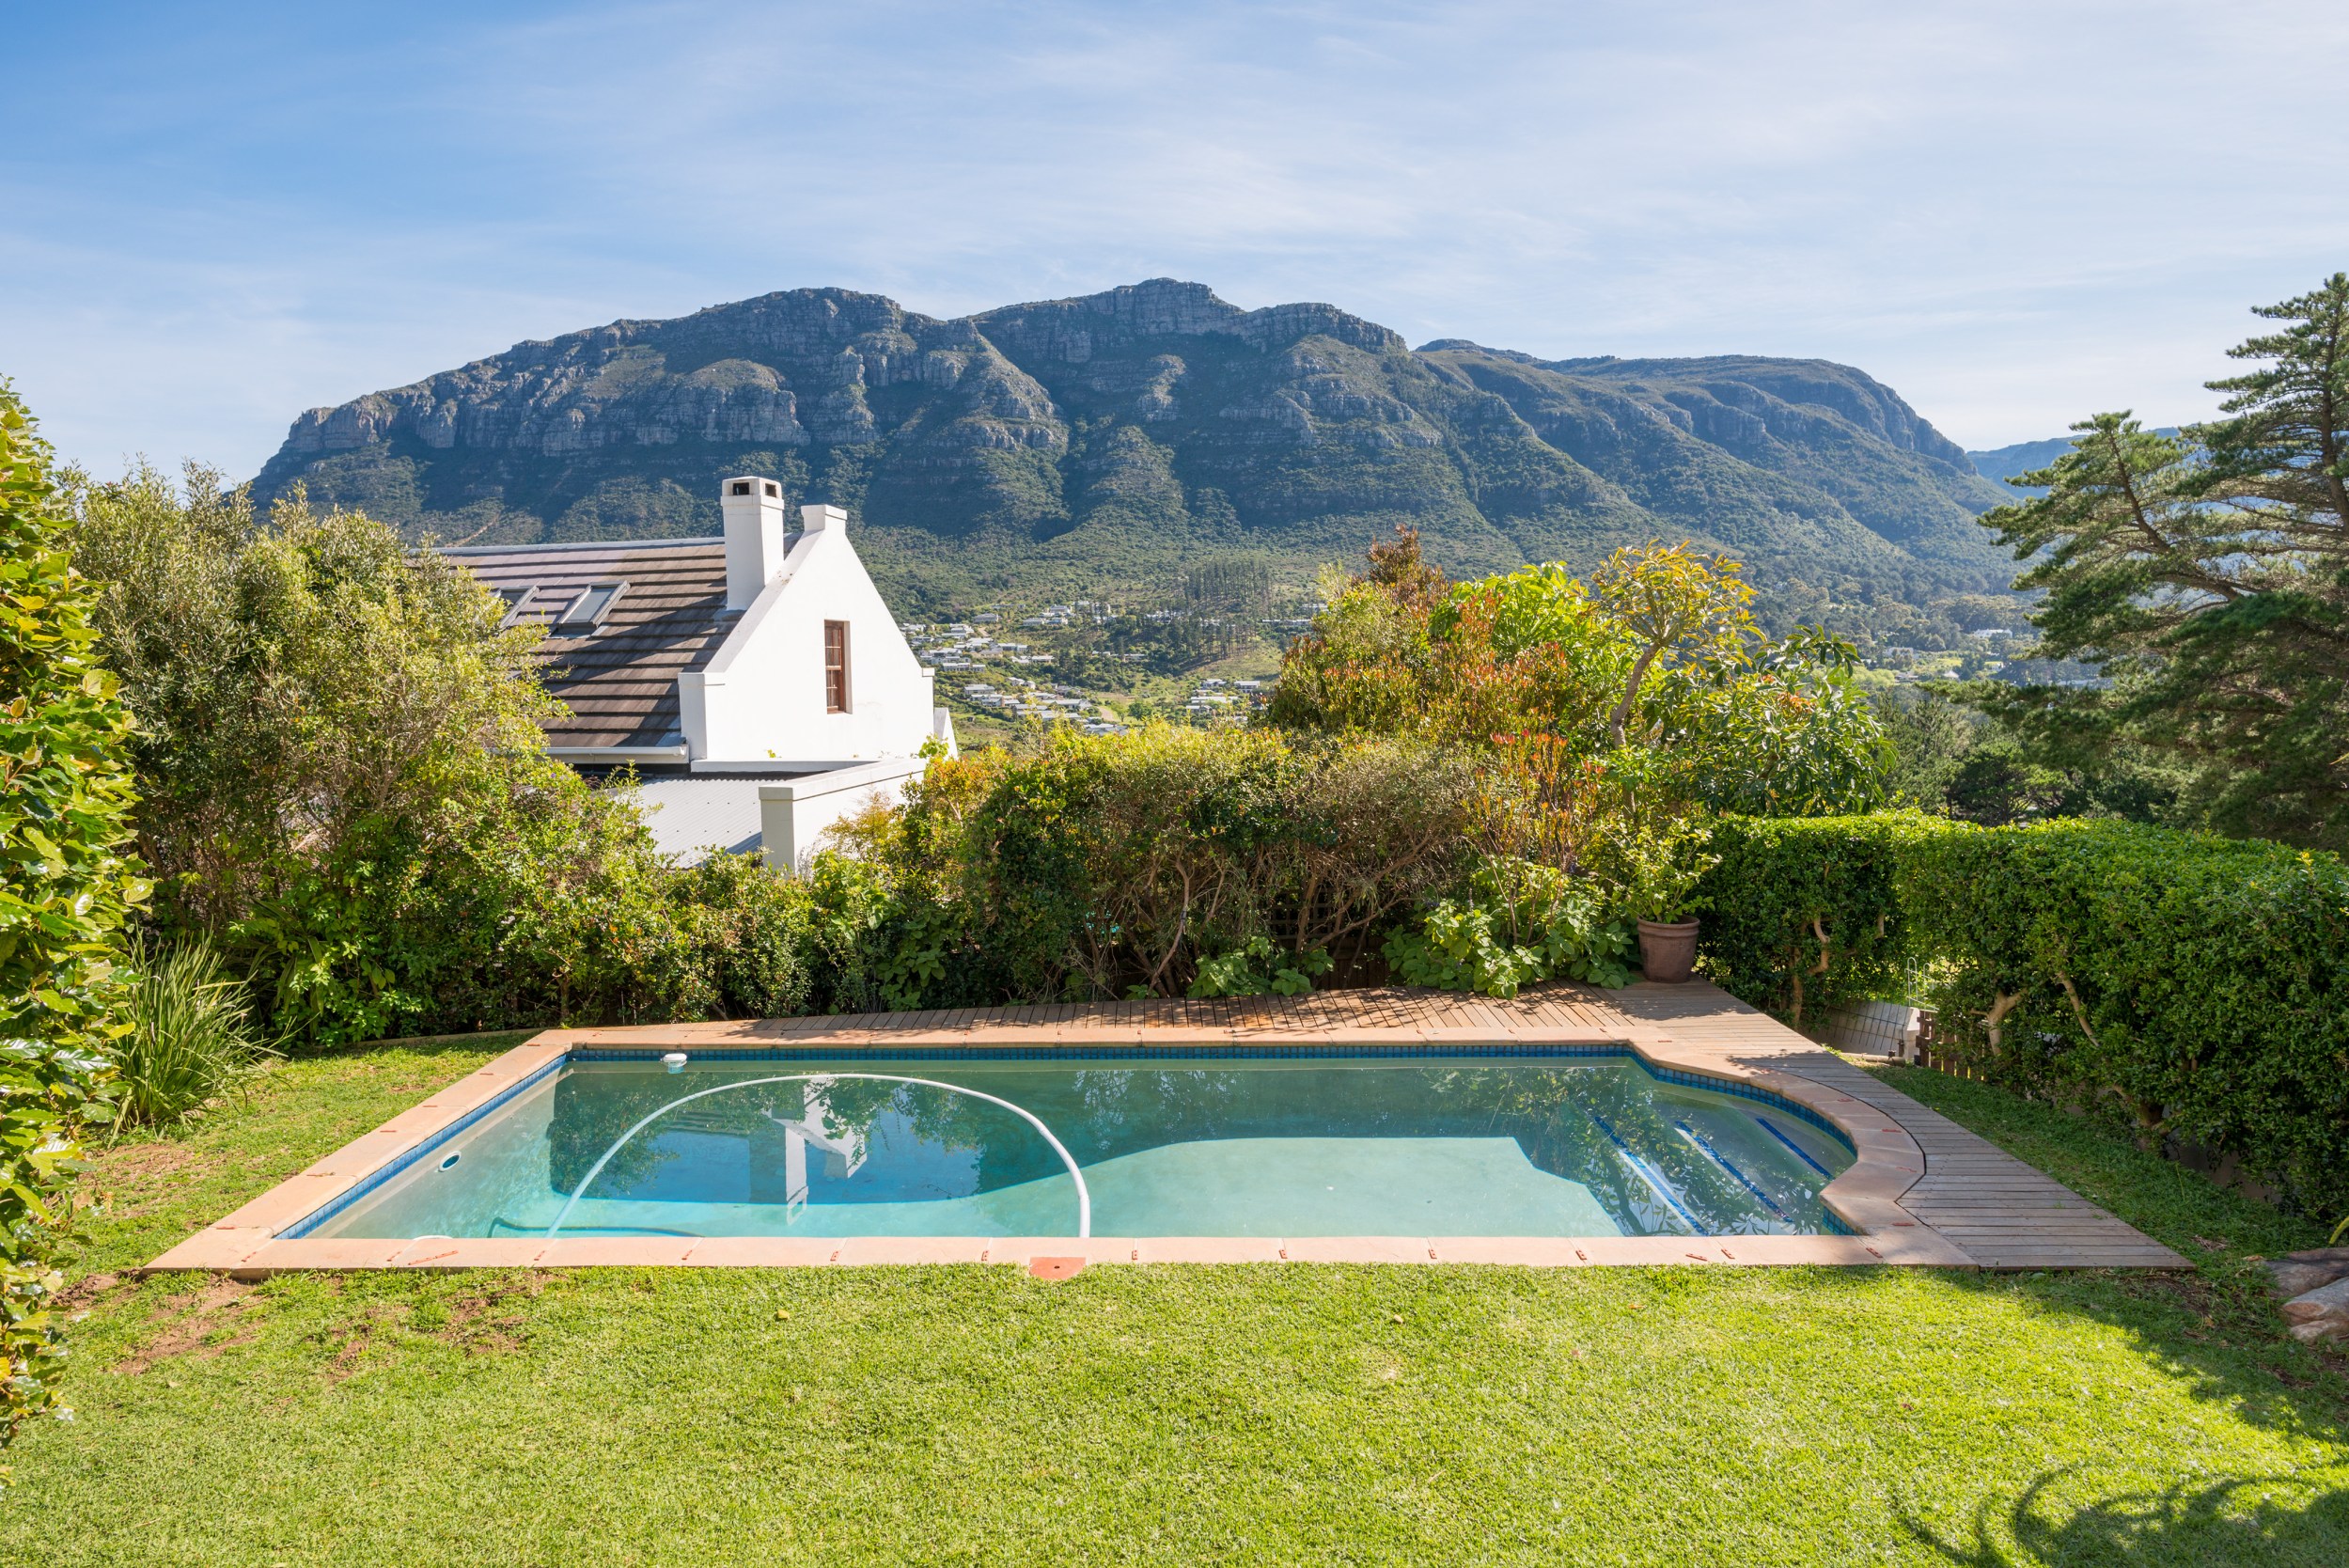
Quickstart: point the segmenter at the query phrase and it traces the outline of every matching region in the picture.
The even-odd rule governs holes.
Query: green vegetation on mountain
[[[1773,625],[1812,619],[1899,642],[1907,607],[2005,588],[2003,564],[1971,519],[2008,495],[1891,391],[1857,370],[1824,362],[1756,358],[1545,360],[1450,339],[1412,351],[1389,330],[1322,304],[1241,311],[1198,285],[1164,280],[940,321],[877,296],[827,289],[783,291],[665,321],[623,321],[516,348],[418,383],[304,415],[254,486],[260,506],[304,485],[314,501],[363,509],[415,536],[522,541],[709,533],[717,527],[714,478],[737,470],[776,475],[792,494],[850,507],[868,559],[903,614],[924,614],[1015,593],[1160,598],[1204,557],[1258,555],[1292,583],[1408,523],[1447,572],[1468,576],[1551,559],[1586,571],[1614,548],[1657,539],[1733,552],[1748,565]]]

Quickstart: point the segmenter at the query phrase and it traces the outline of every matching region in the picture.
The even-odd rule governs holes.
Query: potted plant
[[[1620,852],[1625,906],[1636,919],[1644,978],[1657,983],[1679,983],[1691,980],[1700,922],[1696,917],[1701,903],[1695,890],[1718,857],[1706,853],[1710,825],[1681,818],[1629,837]]]

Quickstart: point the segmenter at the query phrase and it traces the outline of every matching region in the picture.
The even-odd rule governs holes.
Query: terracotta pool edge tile
[[[842,1243],[838,1239],[801,1237],[741,1236],[702,1238],[695,1242],[685,1257],[683,1267],[829,1267],[837,1261]]]
[[[1021,1237],[993,1237],[983,1240],[984,1261],[992,1264],[1012,1263],[1025,1268],[1035,1258],[1083,1258],[1087,1266],[1135,1262],[1133,1252],[1143,1244],[1135,1238],[1025,1236]]]
[[[222,1221],[188,1236],[136,1271],[141,1274],[196,1271],[218,1272],[239,1268],[272,1240],[268,1232]]]
[[[1283,1238],[1278,1254],[1284,1262],[1310,1263],[1373,1263],[1423,1264],[1436,1261],[1428,1239],[1423,1237],[1363,1236]]]
[[[697,1238],[630,1236],[558,1236],[543,1243],[536,1267],[651,1267],[681,1266],[686,1263]]]
[[[1144,1264],[1197,1264],[1275,1263],[1282,1262],[1280,1241],[1271,1238],[1214,1237],[1143,1237],[1129,1242],[1130,1261]]]
[[[1004,1261],[989,1258],[990,1245],[987,1237],[865,1236],[839,1238],[832,1244],[837,1250],[833,1260],[840,1267],[967,1264]]]
[[[477,1268],[525,1268],[537,1266],[547,1244],[540,1237],[503,1237],[499,1238],[419,1238],[407,1244],[390,1265],[402,1270],[450,1271]]]
[[[414,1238],[328,1238],[284,1240],[272,1238],[255,1249],[229,1271],[240,1278],[258,1278],[287,1271],[373,1271],[393,1269],[400,1254],[417,1244]]]

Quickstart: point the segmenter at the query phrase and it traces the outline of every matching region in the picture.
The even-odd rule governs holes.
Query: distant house
[[[593,776],[633,766],[639,776],[648,823],[665,854],[684,864],[712,848],[762,851],[774,865],[796,870],[824,831],[877,795],[893,801],[931,739],[954,748],[951,720],[935,700],[933,673],[916,657],[850,541],[841,508],[802,506],[800,531],[788,533],[779,484],[755,475],[722,481],[723,537],[681,540],[464,547],[446,551],[507,601],[509,621],[544,624],[548,687],[569,711],[546,728],[549,753]]]

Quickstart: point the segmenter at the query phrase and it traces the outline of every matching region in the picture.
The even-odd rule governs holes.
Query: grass
[[[2349,1553],[2349,1375],[2288,1338],[2245,1286],[2247,1255],[2322,1238],[2066,1117],[1961,1081],[1905,1072],[1900,1083],[2198,1258],[2196,1275],[1962,1276],[1894,1271],[1518,1271],[1468,1268],[1103,1268],[1048,1286],[1010,1269],[289,1276],[264,1283],[110,1277],[495,1051],[491,1041],[357,1052],[283,1064],[249,1098],[174,1140],[127,1144],[102,1158],[70,1425],[43,1423],[17,1445],[18,1487],[0,1500],[0,1561],[34,1564],[966,1562],[2340,1563]]]

